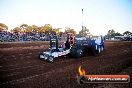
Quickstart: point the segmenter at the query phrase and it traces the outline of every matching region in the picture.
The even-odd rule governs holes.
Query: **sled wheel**
[[[52,56],[49,56],[48,61],[51,63],[53,63],[54,59]]]

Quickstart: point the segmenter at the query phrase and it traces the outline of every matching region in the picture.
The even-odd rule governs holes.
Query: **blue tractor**
[[[100,36],[98,37],[91,38],[81,37],[75,37],[74,41],[75,39],[73,46],[71,48],[70,53],[72,57],[79,58],[84,54],[88,52],[89,51],[94,55],[96,55],[100,53],[102,53],[100,52],[104,50],[104,41],[102,37]]]

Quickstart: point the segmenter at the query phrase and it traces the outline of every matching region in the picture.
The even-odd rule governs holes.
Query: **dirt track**
[[[40,42],[36,42],[38,43],[15,43],[11,44],[11,43],[4,44],[0,44],[0,88],[45,88],[49,87],[54,88],[82,88],[99,88],[101,84],[93,84],[91,85],[87,84],[83,85],[79,85],[76,80],[76,76],[78,73],[78,68],[81,64],[84,69],[85,69],[87,74],[124,74],[128,74],[132,76],[132,71],[124,73],[123,73],[124,69],[131,68],[132,58],[132,42],[105,42],[105,50],[99,55],[95,57],[95,56],[88,55],[88,54],[83,57],[79,59],[77,59],[66,57],[62,57],[58,59],[56,59],[54,63],[48,63],[44,61],[38,59],[38,57],[39,53],[47,49],[48,49],[48,43]],[[120,85],[116,87],[111,87],[114,88],[130,88],[130,84],[120,84]],[[102,88],[111,88],[107,86]]]

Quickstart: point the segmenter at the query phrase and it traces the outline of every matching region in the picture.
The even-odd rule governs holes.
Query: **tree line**
[[[128,31],[126,31],[122,34],[118,32],[114,32],[116,31],[114,29],[110,29],[112,30],[109,30],[107,34],[106,33],[105,38],[110,39],[115,37],[116,36],[129,36],[127,37],[132,36],[132,32]]]
[[[58,35],[62,33],[60,30],[62,28],[53,28],[52,25],[48,24],[43,25],[45,26],[40,26],[40,27],[36,25],[21,24],[19,27],[16,27],[10,30],[10,32],[15,33],[32,33],[30,32],[38,33],[53,34],[57,34]],[[65,29],[64,33],[71,33],[76,34],[76,33],[75,29],[73,29],[69,27],[65,27]],[[7,27],[4,23],[0,23],[0,32],[3,31],[7,31],[8,29],[8,25]]]
[[[52,25],[48,24],[43,25],[45,26],[40,26],[40,27],[36,25],[21,24],[19,27],[16,27],[10,30],[12,33],[29,33],[33,32],[38,33],[53,34],[61,35],[63,32],[60,31],[61,28],[53,28]],[[132,36],[132,32],[128,31],[126,31],[122,34],[118,32],[114,32],[116,31],[114,29],[110,29],[112,30],[109,30],[107,34],[106,33],[105,38],[109,38],[107,39],[114,38],[116,36],[124,36],[124,35],[128,36]],[[76,35],[81,36],[92,36],[92,33],[91,35],[89,29],[88,29],[84,26],[82,26],[82,30],[78,32],[80,33]],[[71,33],[76,34],[76,33],[75,29],[73,29],[69,27],[65,27],[64,31],[65,29],[64,33]],[[8,26],[3,23],[0,23],[0,32],[3,31],[7,31],[8,30]]]

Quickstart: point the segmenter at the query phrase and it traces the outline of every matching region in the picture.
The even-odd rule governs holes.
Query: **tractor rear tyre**
[[[97,56],[97,54],[101,53],[101,47],[98,45],[92,47],[92,52],[94,56]]]
[[[70,53],[71,51],[71,56],[75,58],[80,58],[83,54],[83,47],[80,45],[76,45],[78,46],[74,46],[72,47]]]

